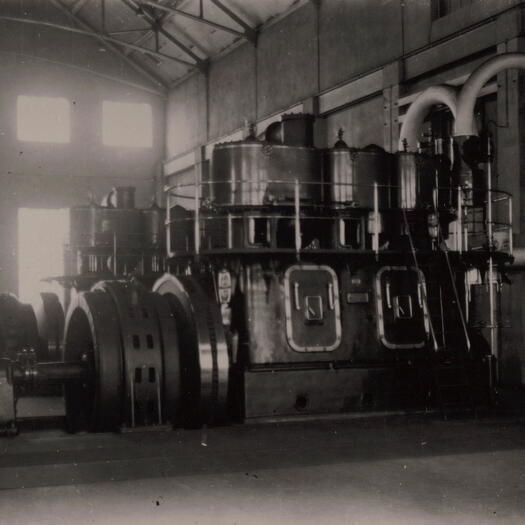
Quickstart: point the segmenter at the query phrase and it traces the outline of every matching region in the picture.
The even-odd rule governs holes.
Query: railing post
[[[165,229],[167,253],[170,258],[172,256],[171,243],[171,237],[170,233],[171,225],[171,211],[170,213],[171,207],[171,188],[165,185],[164,190],[166,194],[166,212]]]
[[[493,215],[492,202],[492,190],[491,185],[492,173],[491,175],[492,169],[491,170],[492,163],[490,157],[490,150],[489,153],[489,161],[487,165],[487,213],[488,217],[487,220],[487,224],[488,246],[490,252],[493,248],[493,220],[492,213]]]
[[[200,194],[200,182],[197,180],[195,184],[195,191],[194,202],[195,206],[194,223],[194,243],[195,255],[198,255],[200,251]]]
[[[463,212],[462,203],[462,193],[461,186],[458,186],[458,208],[457,231],[457,236],[458,252],[462,254],[463,244],[463,233],[462,216]]]
[[[295,239],[295,249],[298,257],[301,249],[301,237],[300,214],[300,205],[299,180],[295,178],[294,193],[294,211],[295,215],[294,219]]]

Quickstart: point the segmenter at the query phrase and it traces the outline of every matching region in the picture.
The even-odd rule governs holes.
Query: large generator
[[[487,400],[498,374],[493,332],[485,338],[479,304],[488,293],[491,297],[490,317],[505,263],[512,259],[511,197],[479,179],[472,184],[464,184],[464,168],[457,145],[447,151],[440,139],[417,152],[401,151],[392,155],[374,144],[360,150],[347,146],[341,133],[333,148],[321,149],[313,147],[313,116],[292,114],[269,126],[263,136],[215,145],[208,177],[188,183],[173,181],[166,188],[167,273],[150,288],[134,275],[101,281],[72,298],[65,321],[62,360],[43,362],[27,337],[16,338],[17,331],[24,308],[11,297],[11,317],[1,319],[4,366],[0,367],[0,422],[5,430],[16,431],[16,399],[42,384],[63,384],[68,429],[106,430],[167,425],[188,427],[251,419],[265,419],[378,410],[442,408],[449,403],[474,404]],[[100,246],[86,246],[79,260],[84,266],[98,265]],[[100,232],[109,249],[112,237]]]

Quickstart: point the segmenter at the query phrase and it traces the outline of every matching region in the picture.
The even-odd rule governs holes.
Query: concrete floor
[[[67,435],[57,431],[39,431],[0,441],[0,524],[74,524],[78,523],[113,524],[207,524],[297,523],[336,524],[445,524],[525,523],[525,421],[517,418],[452,421],[400,417],[362,420],[311,421],[281,424],[235,426],[195,431],[154,432],[129,434]]]

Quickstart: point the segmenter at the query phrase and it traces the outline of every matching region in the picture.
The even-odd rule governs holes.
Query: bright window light
[[[151,105],[144,103],[125,103],[121,102],[103,101],[103,144],[107,146],[132,147],[152,147],[153,143],[152,116]]]
[[[19,297],[22,302],[36,304],[39,299],[39,291],[45,291],[47,287],[40,282],[42,278],[64,274],[64,251],[63,247],[69,233],[69,209],[45,209],[19,208],[18,213],[18,267]]]
[[[70,104],[67,99],[60,97],[55,98],[51,97],[37,97],[20,95],[17,99],[17,134],[18,140],[22,141],[56,143],[69,143],[71,138],[70,113]]]

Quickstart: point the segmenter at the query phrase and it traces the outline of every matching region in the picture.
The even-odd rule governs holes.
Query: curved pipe
[[[516,68],[525,69],[525,53],[508,53],[493,57],[483,63],[471,74],[463,86],[458,97],[457,114],[454,136],[466,136],[477,135],[477,130],[474,118],[474,109],[477,97],[481,89],[487,82],[491,78],[498,73],[506,69]]]
[[[406,114],[401,128],[398,148],[399,152],[404,150],[404,142],[406,139],[407,151],[412,151],[416,149],[422,124],[431,107],[437,104],[445,104],[450,109],[455,119],[457,111],[457,92],[455,88],[445,85],[437,85],[428,88],[420,94],[410,106]]]

